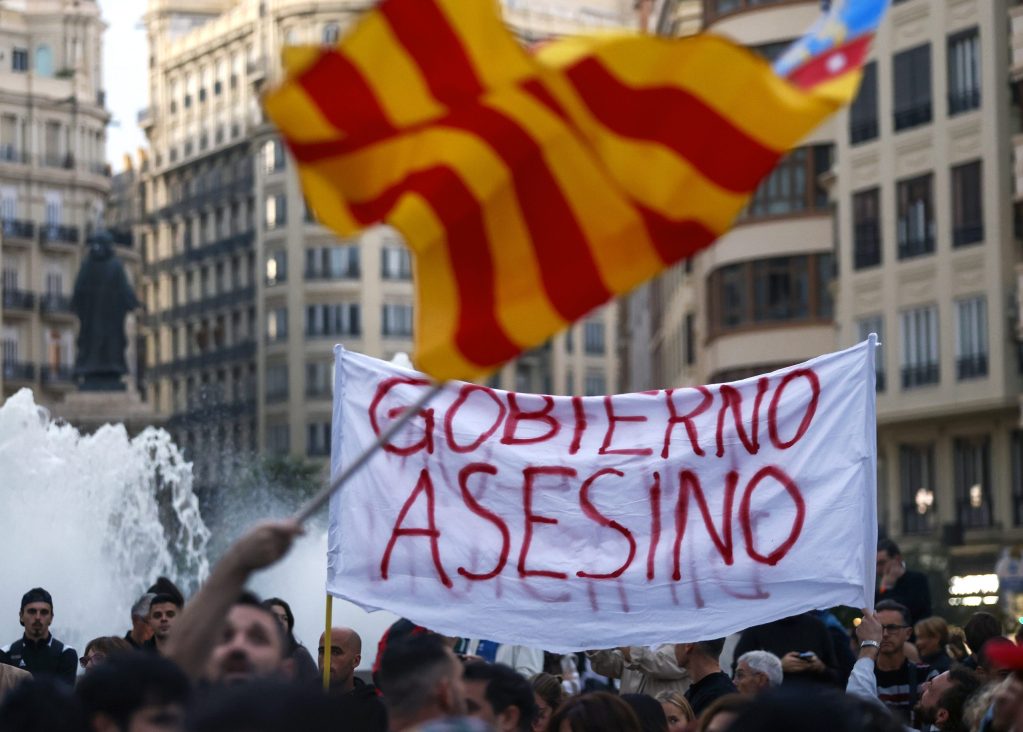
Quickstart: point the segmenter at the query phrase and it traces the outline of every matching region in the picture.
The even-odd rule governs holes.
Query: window
[[[984,236],[984,228],[982,206],[982,175],[981,160],[953,167],[951,171],[952,190],[953,246],[958,247],[983,241]]]
[[[333,365],[328,361],[317,361],[306,363],[306,398],[317,398],[330,397],[332,393]]]
[[[53,55],[49,45],[42,44],[36,47],[35,58],[36,73],[41,76],[48,77],[52,76],[54,72],[53,65]]]
[[[285,250],[277,250],[269,253],[266,262],[266,285],[271,286],[287,281],[287,254]]]
[[[413,306],[406,304],[383,304],[382,309],[382,335],[386,337],[413,337]]]
[[[311,457],[320,457],[329,456],[331,440],[330,437],[330,422],[311,422],[307,424],[307,455]]]
[[[263,161],[265,173],[270,174],[284,169],[285,165],[285,159],[283,145],[279,140],[273,139],[265,142],[262,148]]]
[[[807,257],[780,257],[753,262],[754,302],[754,320],[759,322],[798,319],[806,319],[809,305]]]
[[[904,259],[934,253],[934,222],[932,188],[932,175],[928,174],[911,179],[897,182],[897,207],[898,259]]]
[[[4,187],[0,189],[0,218],[4,223],[13,222],[17,219],[17,190],[11,187]],[[5,226],[4,234],[8,233]]]
[[[979,38],[978,30],[976,28],[949,36],[947,53],[948,75],[948,115],[952,116],[980,107],[981,99]]]
[[[931,56],[929,43],[899,53],[894,56],[894,85],[893,89],[894,129],[898,131],[929,123],[932,118],[931,79]]]
[[[265,202],[265,224],[267,230],[273,230],[285,224],[286,220],[286,194],[281,194],[267,195]]]
[[[288,331],[287,320],[287,307],[281,307],[267,312],[267,339],[270,343],[283,341],[287,340]]]
[[[934,479],[934,449],[932,444],[900,445],[900,491],[902,507],[903,533],[909,534],[930,532],[932,517],[936,511],[934,504],[935,500]]]
[[[880,221],[880,190],[875,188],[854,194],[852,200],[853,215],[854,269],[861,269],[881,265],[882,255]]]
[[[814,322],[831,319],[832,299],[829,288],[833,270],[833,254],[823,254],[773,258],[724,266],[711,273],[708,279],[708,304],[710,337],[736,329],[767,322]]]
[[[266,400],[269,402],[287,401],[289,390],[288,363],[272,363],[267,365],[266,372]]]
[[[361,334],[361,312],[359,303],[312,304],[306,307],[306,335],[311,337],[340,335],[347,336],[357,336]]]
[[[877,89],[878,83],[876,62],[872,61],[863,66],[861,85],[857,95],[850,108],[849,117],[849,128],[850,144],[854,145],[874,139],[878,136],[878,94]]]
[[[957,379],[962,380],[984,377],[988,372],[988,348],[986,299],[983,295],[955,301],[956,323],[956,349]]]
[[[573,353],[574,349],[574,326],[570,325],[564,332],[564,347],[566,353]]]
[[[336,245],[310,249],[306,250],[306,264],[305,275],[306,279],[357,279],[360,275],[359,247],[355,245]]]
[[[953,476],[957,507],[957,516],[959,524],[965,528],[986,528],[992,525],[992,505],[990,487],[990,439],[986,436],[970,438],[954,438],[953,443]]]
[[[328,45],[334,45],[338,43],[340,32],[339,24],[335,22],[330,22],[325,25],[322,32],[323,44]]]
[[[290,452],[290,433],[288,424],[267,424],[266,445],[268,452],[276,454],[286,454]]]
[[[1013,430],[1011,434],[1011,468],[1012,490],[1013,518],[1014,525],[1018,526],[1023,525],[1023,430]]]
[[[927,306],[901,312],[902,384],[903,389],[938,383],[940,375],[939,370],[938,315],[936,306]]]
[[[605,353],[605,324],[601,321],[586,321],[584,324],[584,349],[586,354],[591,355],[601,355]]]
[[[12,70],[15,72],[27,72],[29,68],[29,54],[27,49],[14,48],[12,52]]]
[[[857,321],[858,337],[859,342],[866,340],[871,333],[876,334],[880,343],[884,343],[883,318],[880,314],[862,318]],[[875,352],[875,365],[876,391],[883,392],[886,387],[886,378],[882,349],[878,348]]]
[[[606,394],[606,382],[603,373],[595,371],[591,371],[586,373],[584,389],[585,391],[585,396],[600,396]]]
[[[410,280],[412,276],[410,252],[403,246],[390,246],[384,245],[381,250],[382,264],[382,278],[388,280]]]
[[[797,148],[784,157],[767,178],[762,181],[741,216],[745,219],[750,219],[797,214],[807,211],[826,210],[828,206],[827,191],[817,183],[818,176],[831,169],[831,145],[820,145],[810,147]]]

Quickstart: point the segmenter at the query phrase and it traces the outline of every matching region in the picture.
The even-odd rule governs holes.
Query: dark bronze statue
[[[120,261],[114,254],[112,238],[105,230],[88,237],[88,251],[77,276],[70,306],[80,322],[74,376],[82,391],[119,391],[125,388],[121,378],[127,371],[125,356],[127,341],[124,328],[125,315],[141,306]]]

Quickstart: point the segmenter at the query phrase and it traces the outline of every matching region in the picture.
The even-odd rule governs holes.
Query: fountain
[[[17,620],[20,596],[29,588],[43,585],[54,597],[54,635],[81,651],[88,640],[99,635],[122,635],[129,627],[130,604],[160,575],[168,576],[189,596],[209,574],[211,533],[201,514],[192,485],[192,469],[166,431],[148,426],[132,439],[123,424],[104,425],[91,434],[83,434],[35,404],[31,390],[22,389],[0,406],[0,513],[5,519],[0,545],[4,559],[0,571],[0,646],[19,638],[22,632]],[[326,539],[324,527],[312,525],[282,563],[253,577],[252,588],[264,596],[277,595],[288,600],[296,615],[296,635],[314,653],[323,624]],[[225,544],[261,518],[289,515],[295,508],[268,486],[216,529]],[[354,626],[364,638],[364,668],[373,663],[376,641],[395,617],[386,613],[368,614],[350,603],[335,602],[333,624]]]

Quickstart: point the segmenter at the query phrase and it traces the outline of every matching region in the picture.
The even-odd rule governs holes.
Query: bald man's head
[[[344,692],[350,691],[354,685],[354,671],[360,662],[362,645],[361,637],[352,628],[336,627],[331,629],[329,649],[325,641],[325,634],[321,634],[319,643],[318,664],[321,675],[323,671],[325,652],[329,653],[330,677],[330,688]]]

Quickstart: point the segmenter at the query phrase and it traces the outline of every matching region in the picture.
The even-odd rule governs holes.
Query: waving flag
[[[416,367],[440,379],[477,377],[543,341],[584,314],[704,247],[726,232],[760,181],[789,149],[855,93],[863,57],[888,0],[836,1],[824,20],[793,46],[777,70],[741,46],[708,34],[678,41],[638,36],[566,39],[544,46],[535,57],[527,54],[505,28],[493,0],[386,0],[363,16],[336,48],[288,48],[283,55],[287,79],[263,101],[296,157],[307,200],[320,222],[346,237],[378,221],[398,228],[416,257]]]

